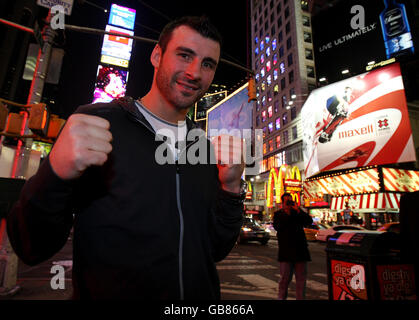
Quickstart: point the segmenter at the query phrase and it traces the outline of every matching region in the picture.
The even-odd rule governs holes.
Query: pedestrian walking
[[[292,200],[292,196],[288,193],[284,193],[281,198],[282,202],[282,208],[274,213],[273,226],[277,232],[278,246],[278,259],[280,266],[280,277],[278,285],[278,296],[279,300],[286,300],[288,295],[288,288],[294,274],[296,281],[296,299],[301,300],[305,298],[305,293],[307,273],[307,262],[311,260],[307,242],[304,231],[304,226],[310,226],[313,222],[311,216],[298,207],[296,203]]]

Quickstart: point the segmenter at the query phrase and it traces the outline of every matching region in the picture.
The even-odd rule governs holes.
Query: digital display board
[[[120,6],[116,4],[112,4],[111,7],[108,24],[121,27],[127,29],[133,30],[134,28],[135,22],[136,10],[131,8]]]
[[[320,12],[312,17],[313,44],[316,68],[316,72],[319,78],[326,78],[329,84],[342,79],[342,71],[348,69],[353,76],[367,71],[368,63],[378,63],[393,58],[404,60],[413,59],[415,51],[415,41],[418,35],[414,34],[413,22],[415,17],[409,0],[398,0],[394,1],[380,0],[344,0],[336,3],[329,8]]]
[[[403,83],[399,64],[395,63],[312,91],[301,111],[301,118],[303,130],[303,151],[306,177],[310,177],[318,172],[348,168],[416,161],[415,152]]]
[[[106,27],[106,31],[121,34],[120,36],[111,35],[105,34],[101,53],[105,56],[108,56],[128,61],[130,60],[133,40],[129,38],[123,37],[122,35],[130,35],[132,36],[135,32],[108,25]]]
[[[95,86],[93,103],[104,102],[110,102],[114,99],[119,98],[125,96],[126,90],[126,85],[128,78],[128,71],[117,69],[117,68],[99,65],[97,75]]]

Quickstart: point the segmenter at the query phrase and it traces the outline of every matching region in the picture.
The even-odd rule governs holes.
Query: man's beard
[[[159,90],[166,100],[170,102],[173,105],[179,110],[188,109],[196,102],[204,96],[206,90],[202,90],[201,84],[199,82],[187,80],[181,77],[181,73],[174,74],[172,77],[168,77],[166,71],[159,69],[156,76],[157,78],[157,86]],[[175,82],[180,78],[185,83],[189,83],[192,85],[200,87],[194,94],[187,95],[177,89],[178,84]]]

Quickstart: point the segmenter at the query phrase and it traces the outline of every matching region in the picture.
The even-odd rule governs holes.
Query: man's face
[[[156,84],[164,99],[178,109],[187,109],[191,106],[203,96],[212,82],[219,59],[220,55],[220,46],[218,42],[204,37],[194,30],[186,26],[180,26],[173,31],[171,38],[167,45],[166,51],[162,53],[161,48],[157,47],[160,52],[158,60],[152,60],[153,64],[156,69]]]

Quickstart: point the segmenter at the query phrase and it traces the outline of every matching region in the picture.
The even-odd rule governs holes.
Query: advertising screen
[[[133,30],[135,22],[136,10],[134,9],[129,8],[120,6],[116,4],[112,4],[110,13],[109,18],[109,24],[122,27],[123,28]]]
[[[116,68],[99,65],[97,75],[95,86],[93,103],[104,102],[109,102],[114,99],[119,98],[125,96],[126,90],[126,85],[128,78],[128,71],[120,70]]]
[[[107,56],[113,57],[130,61],[133,40],[122,36],[108,35],[107,33],[104,37],[102,48],[102,55]],[[106,27],[106,31],[111,32],[117,33],[123,35],[133,35],[135,32],[126,30],[120,28],[107,25]]]
[[[312,91],[302,109],[301,114],[303,133],[303,150],[306,178],[321,171],[325,171],[366,166],[416,161],[411,129],[403,84],[399,64],[397,63],[365,73]]]
[[[225,130],[229,132],[234,129],[242,130],[246,129],[250,130],[252,126],[252,118],[253,102],[248,103],[248,92],[247,88],[248,84],[246,84],[223,100],[207,111],[207,136],[210,138],[220,132],[220,130]]]
[[[415,51],[415,37],[413,24],[415,19],[409,0],[397,0],[393,1],[381,0],[345,0],[337,3],[332,7],[320,12],[312,17],[313,43],[317,74],[320,78],[325,77],[331,83],[342,79],[341,71],[348,69],[353,75],[365,72],[369,62],[378,63],[393,58],[411,59]]]

